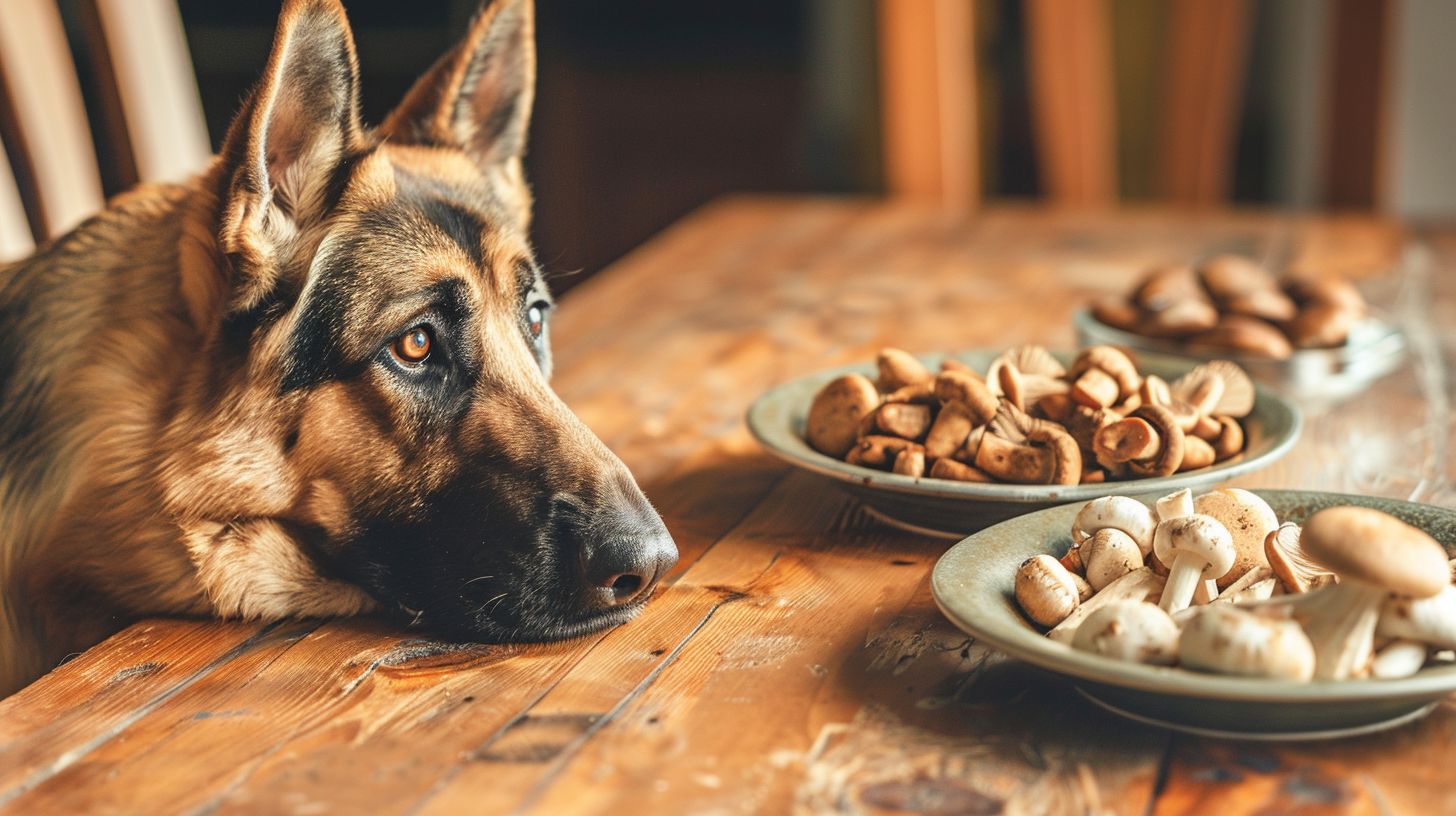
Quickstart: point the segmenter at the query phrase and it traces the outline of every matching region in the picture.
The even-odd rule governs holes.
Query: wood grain
[[[174,620],[139,623],[0,704],[0,810],[11,812],[522,812],[1185,813],[1422,812],[1423,788],[1451,789],[1447,767],[1456,713],[1449,704],[1419,725],[1384,736],[1278,750],[1178,737],[1126,723],[1079,703],[1067,682],[988,652],[943,620],[929,596],[928,573],[944,545],[875,526],[843,495],[759,452],[742,425],[743,409],[762,390],[789,377],[864,357],[886,342],[924,351],[1033,342],[1071,346],[1070,316],[1088,296],[1124,289],[1147,264],[1232,251],[1355,275],[1430,330],[1436,374],[1448,369],[1455,350],[1452,277],[1397,264],[1410,232],[1388,221],[1246,212],[1193,214],[1146,210],[1084,215],[1005,207],[970,218],[927,207],[859,200],[748,198],[714,203],[567,296],[556,327],[559,392],[636,472],[680,544],[682,561],[638,619],[617,629],[558,644],[486,647],[436,644],[424,633],[364,620],[259,627]],[[1349,433],[1379,420],[1383,406],[1359,401],[1315,416],[1295,462],[1254,476],[1263,486],[1327,480]],[[1403,373],[1395,410],[1432,428],[1443,419],[1425,376]],[[1425,231],[1439,270],[1456,258],[1456,231]],[[1446,466],[1433,441],[1407,456]],[[1389,480],[1371,490],[1405,489]]]

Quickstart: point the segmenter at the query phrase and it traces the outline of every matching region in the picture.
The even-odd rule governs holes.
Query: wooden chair
[[[0,153],[0,262],[29,254],[34,243],[65,232],[102,207],[103,193],[91,128],[56,0],[5,0],[0,10],[0,105],[5,142]],[[174,0],[92,0],[83,5],[84,26],[92,27],[87,57],[94,59],[104,90],[115,95],[101,107],[120,112],[110,132],[97,132],[96,138],[112,139],[128,148],[124,182],[180,180],[205,165],[211,151],[180,19]]]
[[[958,209],[975,204],[980,196],[976,121],[973,0],[877,0],[884,168],[890,193]],[[1053,204],[1108,207],[1119,199],[1117,104],[1111,41],[1112,0],[1023,0],[1032,129],[1044,193]],[[1156,66],[1151,80],[1158,82],[1152,194],[1167,203],[1199,205],[1226,203],[1230,194],[1238,125],[1253,17],[1252,0],[1175,0],[1141,6],[1166,15],[1163,65]],[[1328,76],[1341,93],[1332,94],[1325,143],[1325,189],[1331,205],[1372,207],[1380,202],[1379,159],[1384,136],[1379,97],[1388,51],[1385,41],[1393,0],[1338,0],[1332,5]]]

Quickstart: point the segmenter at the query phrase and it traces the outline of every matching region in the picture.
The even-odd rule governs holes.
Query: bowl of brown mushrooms
[[[1168,265],[1151,268],[1125,297],[1102,298],[1074,317],[1079,340],[1083,345],[1112,344],[1135,350],[1182,354],[1203,359],[1226,359],[1236,362],[1257,380],[1283,393],[1332,398],[1350,395],[1399,366],[1407,348],[1405,337],[1390,321],[1369,306],[1358,288],[1345,279],[1296,273],[1279,278],[1252,260],[1226,254],[1194,266]]]
[[[1186,488],[1148,501],[1114,494],[1021,516],[975,534],[950,549],[935,566],[931,587],[939,607],[958,627],[1009,655],[1066,676],[1088,702],[1141,721],[1200,734],[1269,740],[1329,738],[1380,730],[1418,718],[1456,689],[1456,510],[1372,497],[1296,491],[1258,491],[1224,488],[1201,493]]]
[[[1260,468],[1280,457],[1296,442],[1302,420],[1296,407],[1254,383],[1237,365],[1222,360],[1202,364],[1152,353],[1132,357],[1115,347],[1097,346],[1075,353],[1053,353],[1035,345],[1008,349],[916,356],[895,348],[882,349],[873,363],[830,370],[791,381],[766,393],[749,408],[748,427],[770,452],[801,468],[826,476],[862,500],[870,514],[902,528],[952,539],[1030,510],[1104,495],[1111,485],[1128,494],[1161,494],[1184,487],[1204,487]]]

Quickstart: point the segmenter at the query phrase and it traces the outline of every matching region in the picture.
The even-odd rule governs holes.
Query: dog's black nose
[[[595,517],[588,520],[581,543],[582,564],[587,593],[593,607],[606,608],[631,604],[648,596],[661,578],[676,564],[678,557],[676,545],[659,516],[633,484],[618,491],[614,501],[596,511]]]

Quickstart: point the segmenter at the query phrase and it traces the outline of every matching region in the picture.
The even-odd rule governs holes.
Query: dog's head
[[[201,360],[184,379],[161,473],[168,508],[182,526],[206,593],[219,613],[268,616],[346,612],[373,602],[459,636],[490,640],[563,637],[618,622],[636,611],[677,557],[672,539],[624,466],[569,410],[549,387],[551,300],[528,241],[530,196],[520,166],[534,84],[533,16],[530,0],[497,0],[480,12],[463,41],[429,71],[376,131],[359,124],[356,56],[350,30],[337,0],[296,0],[286,5],[265,75],[234,123],[215,168],[216,214],[196,243],[216,249],[211,263],[184,263],[182,290],[192,316],[207,338]]]

